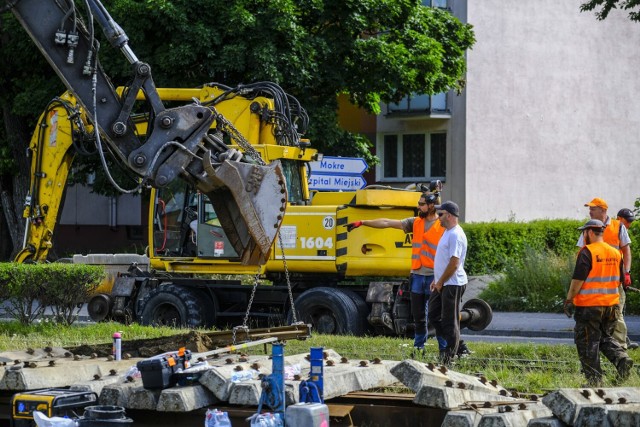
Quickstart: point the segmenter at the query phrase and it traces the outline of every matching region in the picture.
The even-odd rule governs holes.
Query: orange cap
[[[608,206],[606,202],[601,198],[595,198],[590,202],[585,204],[584,206],[591,207],[599,207],[604,209],[608,209]]]

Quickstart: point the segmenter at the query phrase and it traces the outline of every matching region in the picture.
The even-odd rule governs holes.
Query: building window
[[[415,93],[403,98],[397,103],[387,104],[387,114],[400,113],[409,113],[413,114],[418,113],[425,113],[429,114],[436,113],[445,113],[449,112],[447,104],[447,93],[440,93],[433,95],[415,94]]]
[[[379,170],[382,174],[381,180],[392,181],[404,181],[416,179],[439,179],[444,180],[446,176],[446,133],[412,133],[410,134],[387,134],[383,136],[380,147],[382,163]]]
[[[422,0],[422,5],[430,7],[435,7],[443,9],[447,9],[448,7],[448,0]]]

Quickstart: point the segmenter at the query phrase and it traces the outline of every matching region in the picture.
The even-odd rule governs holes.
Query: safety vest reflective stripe
[[[604,242],[596,242],[586,246],[583,250],[588,250],[591,255],[591,269],[581,288],[573,301],[576,306],[611,306],[619,303],[618,287],[620,283],[620,265],[622,257],[619,250],[614,249],[608,244]]]
[[[614,275],[616,276],[598,277],[588,277],[585,281],[585,283],[596,282],[602,282],[619,281],[619,275]]]
[[[416,216],[413,225],[412,254],[412,260],[411,267],[413,271],[422,267],[434,268],[434,264],[435,254],[438,242],[445,230],[437,219],[425,233],[425,220]]]
[[[594,288],[590,289],[585,289],[587,290],[581,289],[578,294],[598,294],[600,293],[605,294],[617,294],[618,292],[618,288],[613,289],[609,288]]]

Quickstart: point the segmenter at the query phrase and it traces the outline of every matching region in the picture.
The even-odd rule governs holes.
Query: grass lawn
[[[495,379],[505,388],[523,393],[541,393],[560,388],[580,387],[586,382],[582,376],[575,346],[571,345],[544,345],[538,344],[469,342],[473,354],[457,360],[453,369],[468,374],[481,374],[490,380]],[[13,322],[0,323],[0,351],[15,350],[24,350],[29,347],[40,348],[47,346],[71,347],[83,344],[110,343],[113,331],[123,331],[123,341],[164,336],[189,332],[185,329],[143,327],[136,324],[127,326],[117,323],[103,323],[86,326],[73,325],[68,327],[42,323],[26,327]],[[307,353],[310,347],[321,347],[334,350],[342,356],[352,359],[372,360],[376,358],[391,360],[402,360],[410,357],[413,340],[400,338],[315,335],[306,341],[289,341],[285,348],[285,355]],[[615,369],[604,357],[602,362],[605,372],[605,387],[615,387]],[[438,352],[435,340],[428,340],[424,362],[436,362]],[[640,376],[635,368],[630,378],[620,385],[640,388]],[[640,350],[630,350],[629,355],[635,360],[636,366],[640,366]],[[262,346],[249,348],[251,353],[262,353]]]

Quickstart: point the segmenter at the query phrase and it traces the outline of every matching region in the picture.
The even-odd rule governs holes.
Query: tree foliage
[[[419,0],[113,0],[106,5],[113,17],[128,34],[131,47],[139,59],[150,64],[157,87],[191,87],[216,81],[228,86],[259,81],[273,81],[299,99],[310,115],[309,137],[313,145],[326,155],[363,156],[371,165],[378,162],[370,152],[371,144],[364,136],[346,132],[339,127],[337,119],[337,94],[346,94],[353,103],[372,113],[380,113],[380,102],[394,102],[411,93],[432,94],[464,87],[465,54],[475,41],[471,25],[462,23],[447,11],[423,6]],[[0,54],[13,60],[0,64],[3,91],[0,97],[4,123],[0,143],[0,190],[10,190],[16,179],[28,182],[28,166],[15,161],[24,157],[30,134],[42,109],[50,99],[64,91],[63,86],[11,14],[6,11],[1,17]],[[131,82],[131,67],[120,52],[103,41],[99,59],[116,86]],[[22,135],[16,140],[15,126],[20,126]]]
[[[597,19],[602,20],[606,19],[612,9],[629,10],[629,18],[633,21],[640,21],[640,10],[640,0],[591,0],[582,4],[580,10],[583,11],[592,11],[596,10],[596,15]]]

